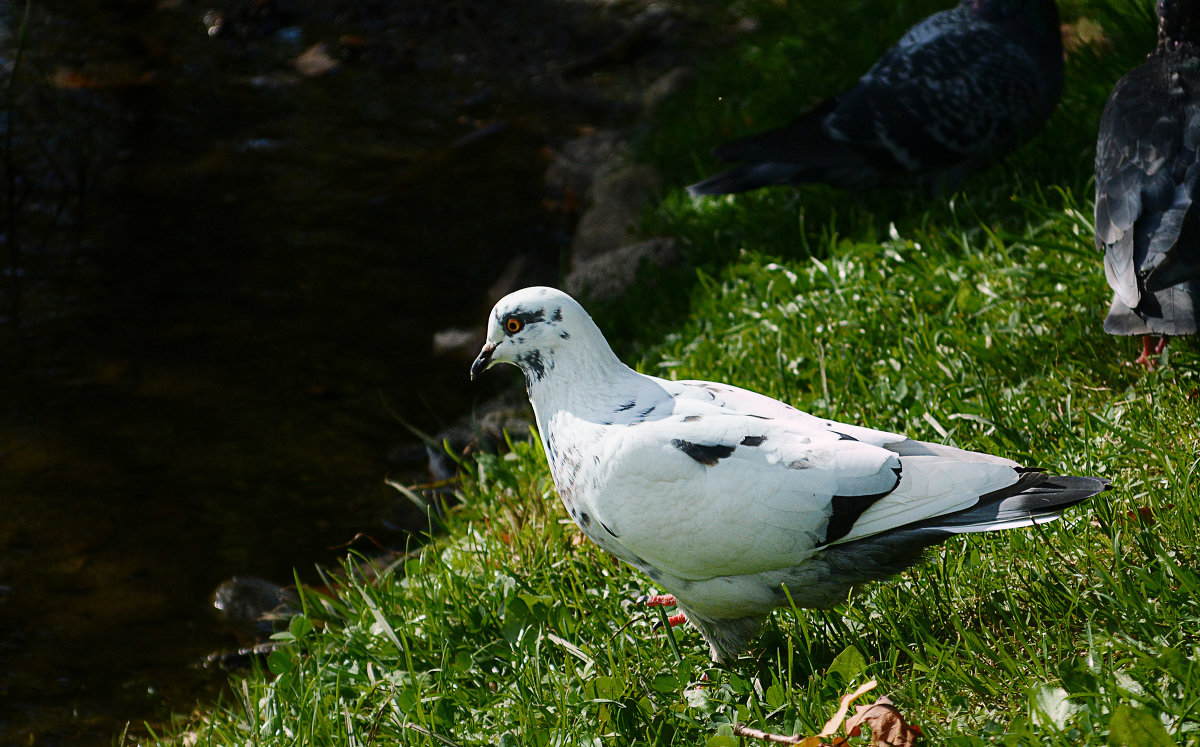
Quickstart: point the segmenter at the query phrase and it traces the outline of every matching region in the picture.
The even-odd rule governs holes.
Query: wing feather
[[[1012,461],[911,440],[899,435],[818,418],[754,392],[707,382],[660,382],[674,397],[675,408],[671,416],[623,429],[609,437],[609,451],[600,462],[607,466],[590,497],[590,508],[606,526],[617,528],[623,549],[648,565],[687,580],[760,573],[797,566],[829,543],[844,543],[975,505],[981,495],[1013,484],[1018,477]]]
[[[1162,291],[1200,279],[1200,237],[1193,203],[1200,181],[1197,144],[1200,139],[1200,84],[1195,69],[1174,70],[1169,59],[1158,55],[1124,76],[1115,86],[1102,115],[1097,144],[1096,171],[1095,234],[1097,247],[1105,253],[1105,275],[1116,296],[1105,328],[1114,333],[1171,333],[1196,326],[1190,298],[1174,305],[1172,295]],[[1149,328],[1134,317],[1156,321]]]

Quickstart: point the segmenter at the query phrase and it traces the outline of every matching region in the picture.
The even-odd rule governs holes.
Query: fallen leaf
[[[52,84],[57,88],[69,90],[114,90],[145,86],[155,82],[155,76],[149,72],[138,72],[134,70],[125,70],[115,66],[110,69],[102,69],[89,72],[85,72],[60,66],[51,77]]]
[[[865,722],[871,731],[873,747],[911,747],[922,734],[918,726],[907,724],[899,711],[888,698],[882,697],[870,706],[857,706],[855,715],[846,721],[845,725],[848,736],[860,736],[861,726]]]
[[[819,737],[826,737],[831,736],[840,728],[853,701],[875,688],[878,684],[876,680],[870,680],[852,692],[842,697],[839,708],[833,717],[829,719],[820,733]]]
[[[865,683],[852,692],[842,697],[838,711],[825,725],[819,735],[807,737],[769,733],[740,723],[734,726],[733,734],[767,741],[778,744],[798,745],[802,747],[841,747],[848,744],[845,739],[833,735],[841,726],[847,712],[853,701],[876,687],[878,681],[872,680]],[[831,742],[824,741],[832,736]]]
[[[1133,510],[1126,510],[1126,519],[1133,521],[1139,521],[1147,526],[1155,524],[1157,520],[1154,515],[1154,509],[1148,506],[1140,506]],[[1167,504],[1161,510],[1168,511],[1175,508],[1175,504]]]
[[[327,46],[323,43],[317,43],[307,49],[292,62],[294,66],[300,74],[310,77],[316,77],[327,73],[337,68],[340,63],[329,54]]]

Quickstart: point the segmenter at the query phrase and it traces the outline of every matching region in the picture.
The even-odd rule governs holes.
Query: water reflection
[[[487,123],[462,118],[462,92],[380,67],[345,68],[336,76],[297,80],[286,70],[247,71],[197,45],[196,18],[149,4],[39,7],[27,61],[31,73],[14,122],[25,165],[52,161],[65,169],[30,189],[9,243],[0,352],[0,743],[105,743],[125,719],[154,719],[170,707],[187,709],[198,695],[196,680],[180,674],[205,652],[235,644],[207,613],[208,593],[231,574],[252,574],[287,583],[294,568],[335,560],[340,545],[362,531],[387,544],[403,544],[402,524],[421,522],[381,481],[420,468],[418,453],[387,408],[428,429],[468,408],[480,389],[466,387],[466,365],[430,356],[430,338],[439,328],[475,324],[484,310],[483,291],[513,253],[525,250],[554,263],[559,244],[540,212],[541,139],[516,121],[460,148],[446,146]],[[297,41],[276,35],[264,45]]]

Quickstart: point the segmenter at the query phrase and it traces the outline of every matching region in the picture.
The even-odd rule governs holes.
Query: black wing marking
[[[699,463],[705,466],[714,466],[722,459],[729,457],[734,451],[736,446],[719,444],[709,445],[698,444],[680,439],[673,439],[670,444],[680,450]]]
[[[884,491],[878,493],[866,495],[834,495],[831,500],[832,512],[826,528],[826,536],[821,545],[827,545],[848,534],[862,514],[878,501],[892,493],[900,483],[902,471],[901,467],[892,468],[895,478],[891,487]]]

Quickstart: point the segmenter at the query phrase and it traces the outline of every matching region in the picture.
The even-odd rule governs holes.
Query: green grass
[[[352,556],[337,593],[304,592],[305,607],[262,667],[236,680],[226,701],[168,726],[160,741],[209,745],[737,745],[729,725],[739,721],[771,732],[816,734],[846,691],[872,677],[932,744],[1200,744],[1200,348],[1194,340],[1173,340],[1165,365],[1150,374],[1130,366],[1135,342],[1108,337],[1099,326],[1109,295],[1091,235],[1090,157],[1096,121],[1112,81],[1144,55],[1154,36],[1145,9],[1116,12],[1077,1],[1063,4],[1065,16],[1087,15],[1104,21],[1120,51],[1072,57],[1067,95],[1046,132],[999,166],[969,179],[951,200],[886,192],[852,197],[826,189],[771,190],[725,199],[692,200],[677,189],[666,195],[646,225],[681,237],[698,269],[695,282],[669,291],[686,299],[687,318],[655,317],[625,349],[643,371],[669,377],[719,379],[758,390],[817,414],[1003,455],[1053,471],[1107,476],[1116,487],[1045,528],[952,539],[901,578],[862,589],[832,612],[778,611],[753,649],[729,669],[712,668],[702,641],[688,629],[652,630],[661,614],[632,604],[650,583],[583,540],[560,507],[537,440],[513,433],[512,452],[465,465],[459,498],[434,540],[386,569]],[[784,100],[823,95],[854,77],[907,24],[944,3],[867,3],[817,19],[831,4],[763,4],[763,29],[664,112],[643,152],[679,185],[710,171],[707,146],[763,119]],[[880,27],[836,59],[810,53],[821,44],[853,37],[865,17]],[[609,329],[631,327],[648,293],[599,319]]]

